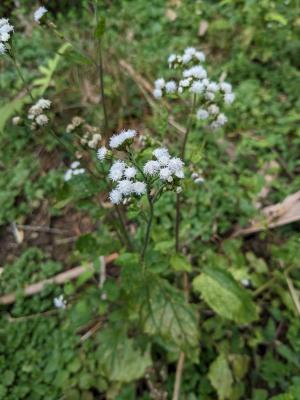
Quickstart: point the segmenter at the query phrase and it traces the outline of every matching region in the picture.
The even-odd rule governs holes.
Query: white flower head
[[[205,62],[205,60],[206,58],[204,53],[200,51],[197,51],[194,56],[195,56],[196,59],[201,62]]]
[[[0,35],[0,41],[2,42],[6,42],[10,39],[10,35],[9,33],[5,33],[5,32],[1,34]]]
[[[163,94],[162,90],[160,89],[154,89],[153,94],[154,97],[157,98],[161,98]]]
[[[41,98],[41,100],[40,98],[36,104],[37,107],[44,109],[49,109],[51,105],[51,101],[47,99]]]
[[[72,162],[70,166],[72,168],[70,169],[75,169],[79,167],[80,166],[80,162],[79,161],[76,161]]]
[[[180,86],[183,88],[185,88],[189,86],[191,81],[191,78],[187,78],[187,79],[180,80],[179,85]]]
[[[222,113],[218,115],[216,122],[221,126],[225,125],[227,121],[227,116],[226,118],[225,114]]]
[[[137,173],[137,169],[134,167],[127,167],[124,172],[124,176],[128,179],[130,179],[134,178]]]
[[[177,157],[172,157],[174,158],[171,158],[168,164],[168,167],[171,171],[173,173],[181,172],[183,168],[184,164],[184,163],[181,159]]]
[[[207,86],[207,89],[212,92],[217,92],[219,89],[219,85],[215,82],[211,81]]]
[[[48,10],[45,7],[41,6],[43,7],[39,7],[34,13],[34,20],[38,23],[40,23],[41,18],[46,14]]]
[[[5,33],[9,33],[13,31],[14,29],[14,27],[7,21],[9,20],[5,20],[8,22],[6,22],[0,26],[0,33],[1,35]]]
[[[210,115],[215,115],[219,113],[219,107],[217,105],[213,104],[212,104],[208,107],[208,111]]]
[[[59,309],[65,309],[67,304],[66,300],[65,300],[63,295],[61,295],[53,299],[54,306]]]
[[[138,181],[133,183],[133,192],[138,195],[139,195],[139,196],[144,194],[145,192],[146,194],[146,185],[145,183],[141,181]]]
[[[103,146],[97,150],[97,156],[98,160],[103,161],[105,158],[108,151],[106,147],[104,146]]]
[[[159,160],[163,158],[170,158],[169,152],[167,148],[158,148],[156,149],[151,153]]]
[[[196,49],[193,47],[189,47],[184,50],[184,54],[186,54],[192,56],[196,54]]]
[[[193,82],[190,88],[190,92],[196,94],[201,94],[204,90],[204,86],[202,82],[203,81],[198,80]]]
[[[225,104],[232,104],[235,98],[235,94],[233,93],[225,93],[224,98]]]
[[[174,62],[175,62],[177,58],[176,54],[171,54],[168,58],[168,62],[170,68]]]
[[[122,201],[122,194],[119,190],[115,189],[111,191],[109,195],[109,198],[112,204],[120,204]]]
[[[132,139],[136,136],[137,132],[134,130],[130,129],[128,130],[124,130],[122,131],[118,134],[114,134],[110,139],[110,140],[109,144],[112,149],[117,149],[127,141]]]
[[[185,53],[182,57],[182,63],[185,64],[189,63],[192,59],[192,55],[190,54]]]
[[[124,171],[126,166],[124,161],[119,160],[114,162],[110,169],[109,176],[109,177],[112,181],[116,182],[122,179]]]
[[[163,89],[165,86],[165,80],[162,78],[160,78],[156,80],[155,83],[155,88],[158,89]]]
[[[145,164],[143,168],[143,172],[147,175],[152,176],[154,175],[159,172],[160,166],[159,162],[154,160],[150,160]]]
[[[167,93],[172,93],[176,92],[177,88],[177,85],[175,81],[171,80],[172,81],[168,81],[165,85],[165,89]]]
[[[125,180],[121,180],[118,182],[117,189],[121,194],[126,196],[131,194],[133,190],[133,183],[132,181],[128,179],[123,179]]]
[[[4,44],[0,42],[0,55],[1,55],[5,54],[6,50],[7,50],[5,45]]]
[[[37,116],[35,122],[36,120],[36,122],[39,126],[43,126],[47,125],[49,121],[48,117],[45,114],[41,114]]]
[[[161,169],[159,175],[161,180],[171,181],[170,180],[171,177],[172,179],[172,171],[167,167],[165,167]]]
[[[198,118],[196,119],[205,120],[209,117],[209,112],[208,114],[207,110],[203,109],[198,109],[196,116]]]
[[[205,98],[210,101],[213,101],[215,98],[215,93],[211,92],[206,92],[205,94]]]
[[[218,85],[220,85],[220,89],[225,93],[231,93],[232,91],[232,85],[230,83],[226,82],[222,82]]]

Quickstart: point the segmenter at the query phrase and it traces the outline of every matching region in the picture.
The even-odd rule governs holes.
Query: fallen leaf
[[[300,220],[300,191],[298,191],[286,197],[282,202],[272,205],[266,207],[261,210],[262,218],[253,220],[250,222],[250,226],[247,228],[237,228],[234,232],[232,236],[235,237],[241,235],[245,235],[277,227]]]
[[[203,36],[206,34],[208,27],[209,24],[208,23],[206,20],[202,20],[199,25],[198,32],[198,36],[202,37]]]

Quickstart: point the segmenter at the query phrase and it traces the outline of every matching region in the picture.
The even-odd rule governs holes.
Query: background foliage
[[[299,189],[299,69],[299,1],[237,1],[124,0],[100,3],[100,12],[106,19],[104,46],[105,84],[111,131],[124,126],[135,126],[161,140],[168,137],[176,140],[178,134],[166,124],[166,111],[151,107],[135,83],[118,63],[123,58],[151,83],[158,76],[168,74],[166,59],[168,54],[192,45],[205,51],[213,75],[225,74],[233,84],[237,99],[229,114],[229,125],[215,136],[206,136],[204,150],[199,147],[199,127],[194,128],[189,149],[195,168],[202,170],[205,181],[202,187],[186,186],[186,193],[198,191],[196,196],[190,195],[181,227],[193,260],[170,258],[172,224],[174,217],[174,199],[167,195],[159,202],[152,238],[149,275],[142,275],[135,255],[123,252],[111,231],[100,222],[103,214],[95,199],[102,185],[86,177],[79,178],[66,185],[62,177],[71,160],[67,152],[48,135],[36,136],[11,124],[11,117],[29,101],[22,83],[8,62],[1,59],[1,88],[0,123],[1,132],[0,197],[1,273],[0,294],[17,291],[17,300],[12,306],[1,306],[0,333],[0,399],[44,399],[47,392],[47,399],[163,399],[171,396],[179,348],[188,354],[182,385],[182,400],[204,399],[296,400],[300,398],[300,319],[289,290],[287,279],[292,279],[294,289],[299,296],[299,222],[243,238],[230,238],[235,225],[245,226],[257,213],[254,204],[265,183],[263,171],[266,164],[276,166],[269,172],[276,175],[263,205],[275,204]],[[18,27],[17,51],[27,79],[39,94],[47,93],[55,104],[57,128],[67,141],[65,128],[74,115],[81,115],[94,125],[101,123],[102,115],[98,102],[97,78],[92,66],[52,35],[31,25],[32,1],[23,1],[17,9],[14,2],[5,0],[0,6],[1,16],[9,16]],[[88,52],[94,52],[91,44],[94,21],[89,1],[63,1],[53,7],[45,2],[57,24],[63,27],[64,33]],[[23,286],[52,276],[63,270],[84,263],[92,263],[93,269],[74,282],[60,287],[49,284],[40,294],[25,299],[22,293]],[[11,231],[12,223],[23,225],[44,225],[46,221],[52,228],[68,231],[58,238],[51,233],[25,231],[24,239],[17,245]],[[192,306],[187,306],[176,284],[181,270],[189,270],[193,278]],[[121,251],[121,257],[108,269],[105,287],[99,288],[99,256]],[[53,298],[62,293],[68,301],[68,309],[53,309]],[[185,115],[175,103],[172,110],[178,121],[184,123]],[[131,208],[129,216],[134,225],[139,211]],[[87,338],[84,334],[96,326],[95,333]]]

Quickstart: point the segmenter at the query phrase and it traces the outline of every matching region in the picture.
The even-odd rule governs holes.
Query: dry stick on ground
[[[57,284],[59,285],[71,280],[75,279],[87,271],[87,267],[79,266],[67,271],[61,273],[53,277],[36,283],[28,286],[24,288],[24,294],[26,297],[31,296],[38,293],[42,291],[44,287],[48,284]],[[0,305],[6,305],[14,303],[16,299],[16,293],[10,293],[1,297],[0,298]],[[118,256],[117,252],[105,257],[106,264],[114,261]]]

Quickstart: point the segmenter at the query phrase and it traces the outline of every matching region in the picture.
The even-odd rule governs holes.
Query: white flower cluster
[[[11,36],[11,33],[14,29],[14,27],[10,24],[8,19],[2,18],[0,20],[0,55],[4,54],[6,52],[7,48],[7,43],[9,40]]]
[[[40,23],[40,21],[45,14],[46,14],[48,10],[45,7],[41,6],[43,7],[39,7],[34,13],[34,20],[38,23]]]
[[[159,177],[162,181],[173,182],[174,177],[180,179],[184,178],[184,173],[183,169],[184,165],[183,161],[179,158],[175,157],[171,157],[167,148],[159,148],[153,151],[153,155],[155,156],[156,160],[151,160],[146,163],[143,168],[144,174],[150,176],[155,177]]]
[[[71,123],[67,125],[66,130],[67,133],[72,133],[75,131],[79,131],[79,135],[83,135],[82,136],[80,140],[80,143],[85,146],[86,145],[90,148],[92,149],[96,149],[99,145],[102,139],[102,136],[98,127],[91,125],[87,123],[86,124],[84,119],[78,116],[74,116],[76,117],[73,117]]]
[[[106,147],[104,146],[103,146],[97,150],[97,156],[98,160],[102,161],[104,160],[106,156],[108,151]]]
[[[205,182],[203,181],[205,181],[203,177],[200,173],[194,172],[193,172],[191,176],[191,177],[196,184],[201,184]]]
[[[38,102],[29,109],[28,114],[28,119],[33,121],[34,126],[32,127],[35,128],[35,123],[39,126],[46,126],[49,121],[48,117],[47,116],[44,112],[44,110],[49,109],[51,105],[51,101],[43,98],[41,98]]]
[[[117,183],[117,186],[111,191],[109,196],[110,200],[113,204],[119,204],[126,199],[129,195],[135,195],[140,196],[146,193],[147,187],[145,182],[136,180],[134,179],[137,173],[136,167],[126,165],[124,161],[120,160],[116,160],[110,168],[109,177],[113,182]]]
[[[65,181],[69,181],[73,176],[80,175],[84,173],[85,173],[85,169],[80,167],[80,163],[79,161],[75,161],[70,165],[70,169],[67,170],[64,175],[64,179]]]
[[[205,54],[192,47],[186,48],[183,55],[171,54],[168,59],[169,67],[172,68],[182,67],[182,76],[178,83],[174,80],[166,82],[163,78],[155,80],[155,88],[153,94],[155,98],[160,98],[166,93],[177,93],[180,95],[184,93],[190,93],[194,95],[200,96],[203,103],[203,107],[198,109],[196,116],[199,120],[209,120],[210,128],[217,128],[224,125],[227,121],[227,117],[221,112],[217,104],[223,102],[229,106],[235,99],[231,84],[224,82],[216,82],[209,79],[206,69],[200,63],[205,62]]]
[[[109,144],[112,150],[113,149],[117,149],[127,142],[128,144],[137,134],[138,133],[134,130],[131,129],[127,130],[123,130],[118,134],[114,134],[110,139]]]
[[[63,294],[59,296],[54,298],[53,301],[55,307],[59,309],[65,309],[67,305],[66,299],[65,301]]]

